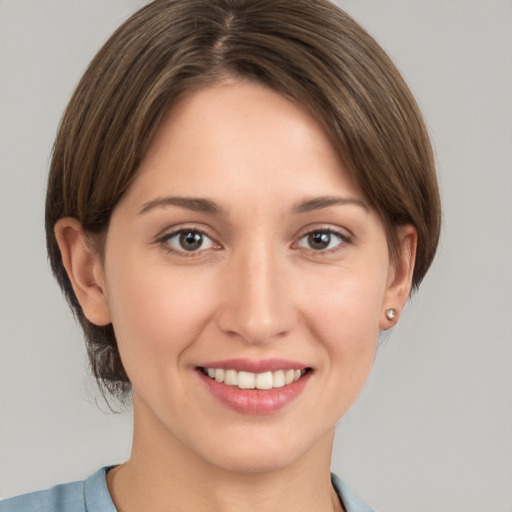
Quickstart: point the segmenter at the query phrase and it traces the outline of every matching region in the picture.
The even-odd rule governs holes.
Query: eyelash
[[[300,247],[300,242],[308,237],[312,235],[326,235],[331,238],[333,237],[337,238],[338,242],[334,247],[316,250],[312,248],[307,248],[312,254],[317,255],[326,255],[334,253],[342,249],[346,245],[351,243],[351,238],[339,231],[335,230],[331,228],[320,228],[318,229],[314,229],[307,232],[300,236],[299,240],[293,244],[293,247]],[[331,241],[329,238],[329,245]]]
[[[196,228],[182,228],[172,232],[161,237],[161,238],[156,241],[163,246],[167,252],[177,254],[178,256],[191,257],[196,257],[201,253],[209,249],[219,249],[221,246],[215,242],[211,236],[203,230]],[[170,246],[170,242],[172,239],[181,235],[191,235],[189,234],[200,235],[203,242],[205,238],[211,241],[211,247],[203,248],[201,247],[197,250],[189,251]]]
[[[156,241],[164,247],[167,252],[175,254],[185,257],[197,257],[205,251],[212,249],[220,249],[221,245],[215,242],[213,238],[204,231],[197,228],[182,228],[163,236]],[[298,240],[292,244],[292,249],[301,248],[300,242],[312,235],[326,235],[330,237],[334,237],[338,239],[338,243],[333,247],[317,250],[309,247],[302,247],[315,255],[327,255],[339,251],[344,246],[351,243],[351,237],[331,228],[320,228],[311,230],[301,235]],[[177,236],[192,235],[200,235],[202,238],[201,242],[203,243],[205,238],[210,241],[211,246],[206,248],[200,247],[196,250],[189,251],[170,246],[170,241]],[[331,239],[328,240],[330,245]]]

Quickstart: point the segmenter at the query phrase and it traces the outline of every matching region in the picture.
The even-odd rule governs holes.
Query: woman
[[[93,372],[105,391],[119,397],[133,396],[134,436],[131,459],[119,466],[100,470],[87,480],[3,502],[0,510],[276,510],[369,510],[329,471],[334,427],[356,398],[370,372],[379,332],[395,325],[412,288],[419,285],[433,259],[439,234],[440,208],[431,148],[419,111],[402,78],[376,43],[349,17],[327,1],[158,0],[141,9],[117,31],[96,56],[81,81],[64,115],[54,148],[46,205],[47,243],[53,270],[84,330]]]

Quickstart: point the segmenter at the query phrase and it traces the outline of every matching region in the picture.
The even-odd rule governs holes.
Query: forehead
[[[303,108],[275,91],[255,83],[230,81],[214,85],[189,94],[180,100],[164,118],[150,146],[128,195],[137,196],[140,203],[157,194],[190,195],[235,201],[237,197],[260,201],[269,196],[283,201],[296,200],[296,196],[331,195],[336,192],[344,192],[354,196],[360,196],[342,161],[319,122]]]

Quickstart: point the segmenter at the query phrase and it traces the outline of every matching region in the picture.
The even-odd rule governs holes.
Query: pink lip
[[[263,415],[273,413],[281,409],[291,402],[301,394],[310,378],[312,372],[307,372],[297,381],[285,386],[268,390],[247,390],[217,382],[198,369],[197,373],[208,389],[220,402],[231,409],[244,414],[253,415]],[[260,373],[266,371],[274,371],[288,369],[305,369],[306,365],[293,361],[276,359],[261,361],[252,361],[244,359],[232,359],[222,361],[210,362],[200,367],[207,368],[232,369],[239,371],[248,371],[254,373]]]
[[[258,361],[242,358],[236,358],[227,360],[208,362],[197,366],[204,368],[232,369],[238,371],[245,371],[253,373],[260,373],[268,371],[272,371],[294,369],[304,369],[308,366],[303,363],[295,361],[274,358]]]

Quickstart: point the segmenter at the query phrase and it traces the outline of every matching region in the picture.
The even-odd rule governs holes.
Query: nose
[[[286,262],[279,258],[272,249],[261,246],[256,250],[248,251],[241,251],[238,255],[234,255],[225,272],[223,282],[221,306],[218,311],[217,320],[220,329],[229,335],[243,339],[247,343],[252,345],[269,343],[285,336],[293,329],[296,321],[296,310],[293,299],[293,287],[286,268]]]

